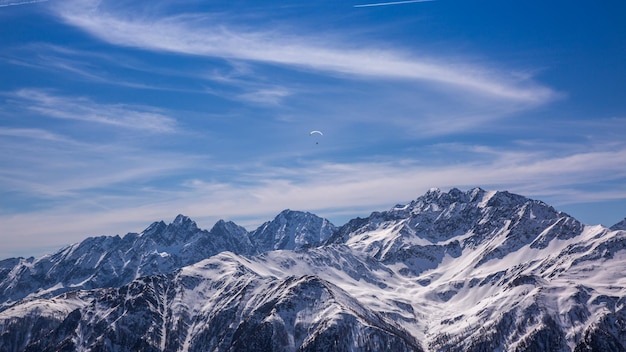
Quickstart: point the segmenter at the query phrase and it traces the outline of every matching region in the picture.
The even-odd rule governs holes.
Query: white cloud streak
[[[45,130],[33,128],[12,128],[0,127],[0,136],[4,136],[20,138],[24,138],[44,140],[53,141],[66,142],[71,141],[65,137]]]
[[[180,77],[198,79],[198,72],[179,67],[173,68],[164,68],[148,64],[127,55],[115,55],[94,51],[78,50],[68,47],[43,43],[35,43],[16,48],[10,48],[5,56],[0,58],[9,64],[61,75],[65,79],[72,79],[78,81],[86,81],[98,84],[105,84],[137,89],[194,93],[202,93],[201,89],[195,89],[184,86],[173,86],[162,83],[163,78]],[[116,68],[144,75],[141,79],[131,79],[132,75],[119,75],[115,73]],[[145,80],[146,75],[154,79],[158,83],[151,83]]]
[[[29,109],[47,117],[62,119],[67,119],[107,125],[128,129],[142,130],[154,133],[169,133],[176,132],[177,128],[176,120],[152,108],[119,104],[99,104],[85,98],[76,98],[54,95],[45,91],[34,89],[22,89],[11,95],[21,100]]]
[[[115,104],[39,89],[24,89],[5,95],[10,106],[1,109],[6,116],[13,110],[56,120],[39,120],[43,125],[22,124],[20,128],[0,127],[0,164],[12,167],[0,169],[0,183],[4,192],[19,192],[54,203],[54,207],[12,214],[3,206],[0,221],[3,225],[1,257],[33,248],[35,241],[45,249],[81,240],[87,235],[112,234],[143,230],[151,221],[172,219],[178,212],[190,216],[206,229],[221,217],[253,228],[285,208],[310,211],[332,219],[361,215],[413,199],[432,187],[506,189],[536,198],[548,197],[558,205],[582,199],[600,200],[626,196],[626,191],[595,192],[583,187],[626,179],[626,147],[622,141],[586,148],[523,145],[524,150],[462,145],[456,150],[436,151],[446,155],[437,166],[427,155],[420,160],[407,159],[390,162],[317,162],[312,160],[288,168],[275,166],[290,164],[302,152],[287,150],[283,154],[255,155],[256,165],[234,160],[219,160],[207,167],[209,158],[176,151],[151,150],[149,146],[125,144],[128,140],[113,140],[106,144],[63,136],[64,132],[82,133],[75,125],[159,134],[159,139],[181,130],[172,112],[143,105]],[[219,84],[211,89],[222,98],[261,104],[263,108],[285,107],[283,115],[291,112],[288,102],[292,96],[342,100],[342,104],[314,108],[312,114],[326,118],[329,125],[350,128],[356,123],[372,123],[377,133],[397,136],[397,131],[381,131],[391,125],[400,126],[403,133],[430,136],[462,131],[478,126],[488,127],[486,122],[546,103],[559,96],[553,89],[534,83],[530,77],[519,77],[489,68],[490,64],[460,64],[458,58],[426,58],[415,53],[349,40],[347,45],[339,38],[298,36],[296,29],[288,34],[273,30],[243,30],[225,17],[190,15],[152,17],[141,11],[104,11],[105,1],[67,1],[54,6],[59,16],[66,22],[110,44],[147,50],[223,60],[236,71],[226,74],[180,70],[135,62],[123,64],[131,70],[157,68],[162,75],[187,76]],[[48,66],[94,82],[128,85],[97,65],[94,60],[110,64],[114,57],[106,55],[95,60],[85,52],[53,46],[55,61]],[[293,81],[258,77],[259,64],[327,76],[352,81],[330,92],[309,93],[319,86],[300,87]],[[163,184],[158,182],[169,175],[176,175]],[[220,93],[220,85],[234,87]],[[376,84],[391,79],[393,84]],[[315,98],[310,105],[320,104]]]
[[[9,129],[3,128],[0,132],[0,146],[4,152],[0,157],[0,163],[12,167],[0,169],[1,191],[12,193],[20,193],[30,199],[44,200],[62,204],[75,202],[79,199],[88,198],[99,199],[101,193],[113,193],[130,187],[134,189],[159,178],[197,168],[197,164],[206,160],[193,155],[188,155],[139,149],[113,143],[109,145],[76,141],[42,130]],[[8,203],[3,203],[2,208],[10,207]]]
[[[329,218],[367,215],[374,210],[383,210],[397,203],[408,202],[434,186],[444,189],[455,187],[465,189],[477,186],[489,189],[505,189],[557,205],[577,202],[581,199],[596,201],[624,198],[626,191],[598,192],[587,190],[583,186],[609,182],[626,178],[626,146],[622,144],[617,148],[587,152],[577,152],[559,157],[547,156],[543,153],[526,153],[475,147],[473,161],[441,166],[429,166],[413,161],[355,163],[351,164],[311,162],[297,168],[276,168],[254,169],[246,174],[239,172],[240,177],[247,177],[247,182],[192,179],[182,185],[180,189],[154,193],[148,190],[131,198],[120,197],[117,206],[96,210],[85,206],[84,200],[66,204],[55,209],[27,214],[0,216],[6,234],[21,233],[26,239],[38,237],[47,238],[46,246],[60,245],[81,240],[88,234],[121,233],[143,230],[151,221],[172,219],[178,212],[190,216],[202,227],[209,228],[220,218],[234,221],[253,228],[286,208],[310,211]],[[32,243],[21,243],[17,240],[11,249],[32,248]],[[35,225],[24,227],[30,217],[38,219]],[[72,218],[73,225],[68,227],[67,218]],[[5,243],[14,243],[5,239]],[[93,201],[98,202],[97,195]]]
[[[32,1],[0,1],[0,7],[16,6],[23,5],[33,4],[37,3],[46,2],[49,0],[34,0]]]
[[[6,119],[19,117],[21,121],[37,120],[42,127],[36,128],[0,126],[0,146],[4,152],[0,156],[0,164],[6,166],[0,169],[1,191],[24,195],[27,199],[58,203],[87,196],[83,192],[113,191],[117,187],[133,187],[163,177],[196,168],[199,158],[189,153],[185,155],[153,149],[140,141],[136,143],[131,142],[143,138],[150,138],[152,134],[181,133],[175,120],[158,110],[149,107],[119,104],[101,104],[85,98],[56,95],[46,91],[34,89],[23,89],[16,92],[3,94],[7,99],[1,111]],[[77,123],[59,124],[44,118],[71,120],[86,123],[88,128]],[[107,133],[116,131],[124,132],[130,129],[133,137],[129,141],[127,133]],[[0,208],[3,212],[11,206],[7,203]],[[105,135],[102,126],[112,127]]]
[[[382,2],[380,3],[373,3],[354,5],[353,7],[357,8],[370,7],[388,6],[395,5],[400,5],[413,3],[428,2],[435,1],[433,0],[408,0],[406,1]]]
[[[290,91],[281,87],[275,87],[273,88],[261,89],[239,95],[240,99],[251,102],[264,105],[278,105],[282,100],[290,95]]]
[[[225,22],[220,22],[215,17],[205,18],[198,16],[176,16],[160,18],[131,17],[103,10],[101,6],[83,5],[70,1],[57,9],[60,17],[68,23],[112,44],[150,50],[227,59],[244,60],[364,78],[392,79],[427,82],[461,90],[471,95],[481,95],[488,98],[535,105],[544,103],[554,98],[556,93],[550,89],[527,81],[522,81],[476,66],[455,64],[443,58],[428,60],[415,55],[389,50],[383,50],[366,46],[345,48],[337,43],[324,43],[318,38],[283,34],[272,31],[258,32],[239,30]]]

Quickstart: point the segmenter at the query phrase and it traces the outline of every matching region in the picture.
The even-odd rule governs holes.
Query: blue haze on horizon
[[[574,1],[406,1],[393,3],[353,1],[157,1],[66,0],[30,1],[0,0],[0,240],[0,257],[40,255],[91,236],[139,232],[156,220],[170,221],[181,212],[208,229],[219,219],[231,220],[251,230],[285,209],[309,211],[340,225],[351,218],[415,199],[431,188],[505,190],[546,202],[586,223],[612,225],[626,217],[626,7],[623,1],[584,2]],[[321,130],[324,136],[308,136],[311,130]]]

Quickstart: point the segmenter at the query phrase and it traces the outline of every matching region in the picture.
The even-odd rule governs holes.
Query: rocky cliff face
[[[488,192],[478,188],[464,192],[454,189],[448,192],[432,190],[414,201],[352,221],[338,228],[310,213],[286,211],[251,233],[233,223],[220,221],[209,231],[201,230],[189,219],[179,215],[172,224],[155,223],[142,233],[116,237],[93,238],[40,259],[8,259],[0,262],[0,278],[5,298],[0,317],[0,351],[209,351],[626,351],[626,274],[626,232],[615,227],[588,226],[544,203],[506,192]],[[19,286],[23,296],[7,293]]]
[[[274,219],[261,225],[258,229],[250,233],[250,239],[256,246],[259,251],[282,250],[298,250],[318,246],[325,241],[336,231],[336,227],[327,220],[310,213],[285,210]]]
[[[617,223],[610,227],[611,230],[626,230],[626,217],[625,219]]]

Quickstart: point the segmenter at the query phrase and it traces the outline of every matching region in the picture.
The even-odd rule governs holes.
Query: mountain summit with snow
[[[409,203],[353,220],[339,227],[311,213],[285,210],[252,232],[222,219],[209,231],[199,229],[194,221],[180,214],[172,223],[155,222],[140,234],[91,238],[40,258],[12,258],[0,261],[0,351],[567,351],[626,351],[626,232],[622,223],[609,227],[587,225],[545,203],[504,191],[487,191],[477,188],[466,191],[433,189]]]
[[[265,251],[285,249],[290,250],[297,250],[314,246],[318,246],[332,235],[337,228],[327,220],[307,212],[301,212],[288,210],[284,210],[271,221],[266,222],[256,230],[250,233],[250,239],[256,246],[259,251]]]

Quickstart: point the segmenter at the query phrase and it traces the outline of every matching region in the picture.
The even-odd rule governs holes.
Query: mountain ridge
[[[90,239],[95,252],[111,243],[142,244],[143,252],[131,246],[127,252],[153,265],[132,266],[134,276],[127,282],[89,288],[74,286],[69,290],[27,295],[4,306],[0,311],[0,350],[54,350],[84,350],[89,346],[98,346],[95,350],[201,351],[209,347],[214,350],[337,351],[385,350],[412,351],[626,351],[626,277],[622,272],[626,259],[626,230],[586,225],[542,202],[504,191],[486,191],[476,188],[464,192],[454,188],[447,192],[433,189],[409,203],[349,221],[339,228],[310,213],[285,210],[274,219],[249,232],[233,223],[220,220],[210,231],[200,230],[192,220],[180,214],[170,225],[157,221],[140,234]],[[0,261],[0,283],[7,279],[24,258]],[[67,247],[54,255],[73,258],[82,253],[80,245]],[[101,253],[90,260],[96,263],[116,263]],[[116,250],[109,257],[122,258]],[[100,266],[102,279],[107,267]]]
[[[335,230],[334,226],[328,221],[310,213],[294,211],[287,212],[297,222],[299,217],[306,219],[309,224],[317,225],[318,238],[311,234],[315,229],[300,228],[296,227],[282,233],[282,237],[276,239],[277,244],[270,244],[265,248],[251,241],[255,238],[250,234],[261,233],[260,229],[273,223],[269,221],[254,231],[249,231],[231,221],[218,220],[209,231],[200,229],[194,221],[182,214],[177,215],[170,224],[160,221],[154,222],[140,233],[129,233],[124,235],[89,237],[78,243],[66,246],[54,253],[35,258],[10,258],[0,261],[0,310],[13,303],[26,297],[48,297],[71,290],[104,287],[118,287],[142,276],[168,273],[224,251],[229,251],[239,254],[250,255],[273,249],[290,237],[298,239],[298,246],[292,246],[291,250],[321,244],[319,234]],[[279,214],[274,222],[280,221],[284,225],[284,218]]]

